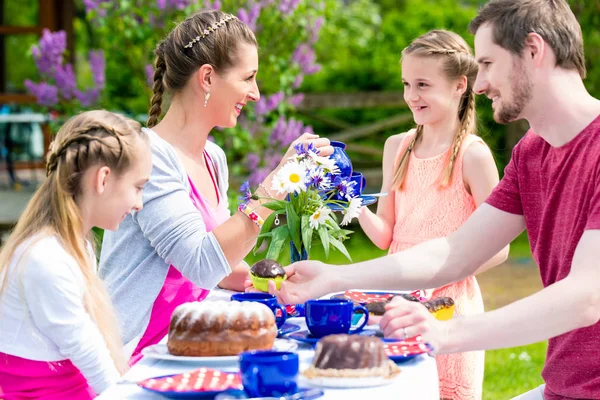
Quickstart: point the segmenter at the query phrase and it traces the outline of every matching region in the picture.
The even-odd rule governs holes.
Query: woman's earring
[[[210,97],[210,92],[208,92],[205,94],[204,107],[207,107],[207,104]]]

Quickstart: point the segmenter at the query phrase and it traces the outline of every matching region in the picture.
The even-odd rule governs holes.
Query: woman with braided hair
[[[360,226],[377,246],[395,253],[434,238],[444,237],[457,230],[486,198],[499,181],[498,173],[491,152],[476,132],[475,94],[472,90],[478,67],[469,47],[458,34],[441,30],[434,30],[415,39],[402,53],[402,79],[404,86],[404,98],[413,114],[417,127],[411,131],[389,137],[384,148],[382,192],[390,193],[379,201],[376,214],[365,208],[359,217]],[[438,356],[437,361],[440,380],[440,397],[451,399],[481,399],[484,363],[484,351]],[[476,278],[473,276],[459,282],[425,292],[427,297],[450,297],[454,299],[456,315],[483,313],[483,301]],[[480,272],[503,262],[509,253],[508,247],[480,268]]]
[[[89,111],[73,117],[62,126],[49,152],[47,162],[47,178],[33,196],[0,253],[0,399],[42,398],[48,400],[71,399],[76,400],[91,399],[117,380],[127,367],[120,334],[108,294],[96,273],[96,259],[91,236],[92,226],[114,231],[128,213],[142,209],[142,188],[149,178],[152,164],[146,136],[139,123],[106,111]]]
[[[241,204],[236,213],[230,216],[228,202],[228,168],[224,150],[207,139],[213,127],[234,127],[245,105],[258,100],[260,95],[257,85],[258,59],[256,38],[249,27],[234,16],[215,10],[197,12],[177,25],[155,49],[155,67],[153,91],[147,129],[153,156],[153,168],[150,180],[144,190],[144,210],[127,217],[117,232],[105,234],[100,261],[100,274],[106,283],[121,320],[127,322],[122,336],[132,363],[140,359],[143,348],[158,342],[167,335],[171,314],[178,305],[187,302],[204,300],[215,287],[243,291],[249,267],[242,261],[252,248],[260,231],[260,223],[272,212],[261,206],[262,200],[250,200],[248,204]],[[328,140],[304,133],[289,149],[280,166],[295,152],[294,144],[312,142],[325,157],[334,152]],[[258,195],[284,198],[271,190],[274,171],[257,187]],[[163,95],[170,93],[170,106],[161,120]]]

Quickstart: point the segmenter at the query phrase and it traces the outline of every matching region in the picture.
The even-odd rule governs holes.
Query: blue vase
[[[298,252],[293,242],[291,240],[290,243],[290,259],[292,263],[308,259],[308,255],[303,245],[301,247],[301,252]]]
[[[349,157],[345,151],[346,144],[342,142],[332,141],[329,143],[334,147],[334,151],[330,158],[334,160],[336,164],[340,171],[339,175],[345,178],[352,176],[353,169],[351,161]]]

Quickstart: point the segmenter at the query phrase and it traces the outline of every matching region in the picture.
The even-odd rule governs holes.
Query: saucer
[[[322,338],[313,337],[308,330],[304,330],[304,331],[292,333],[293,334],[288,335],[288,338],[296,340],[304,343],[308,343],[314,345]],[[363,330],[353,334],[364,336],[374,336],[375,332],[371,330]]]
[[[299,326],[294,324],[288,323],[284,323],[278,330],[278,337],[281,337],[300,330],[302,328]]]
[[[296,392],[296,393],[288,395],[289,396],[300,395],[302,400],[310,400],[319,398],[323,396],[324,392],[321,390],[313,388],[305,388],[299,387]],[[229,391],[218,394],[215,398],[215,400],[226,400],[245,399],[249,399],[248,395],[242,390],[236,390],[232,391]],[[281,396],[280,398],[285,399],[287,396]]]
[[[362,206],[367,206],[373,204],[378,200],[375,196],[362,195],[358,196],[356,196],[362,199]],[[336,211],[343,211],[345,208],[337,204],[328,204],[328,206],[331,210]]]

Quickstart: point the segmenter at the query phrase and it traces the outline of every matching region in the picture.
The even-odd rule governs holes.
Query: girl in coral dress
[[[490,150],[476,134],[475,95],[473,89],[478,67],[467,44],[458,34],[437,29],[415,39],[402,53],[402,76],[405,100],[412,112],[417,127],[411,131],[389,137],[384,147],[382,192],[389,192],[388,196],[381,198],[376,214],[364,208],[359,218],[362,229],[377,246],[392,253],[398,252],[430,239],[444,237],[457,230],[486,198],[498,182],[498,173]],[[441,398],[462,400],[481,399],[484,367],[484,351],[437,356]],[[426,291],[427,298],[450,297],[455,300],[455,314],[460,315],[482,313],[484,309],[480,288],[474,276],[460,282]],[[508,247],[481,267],[479,272],[505,261],[508,252]]]

